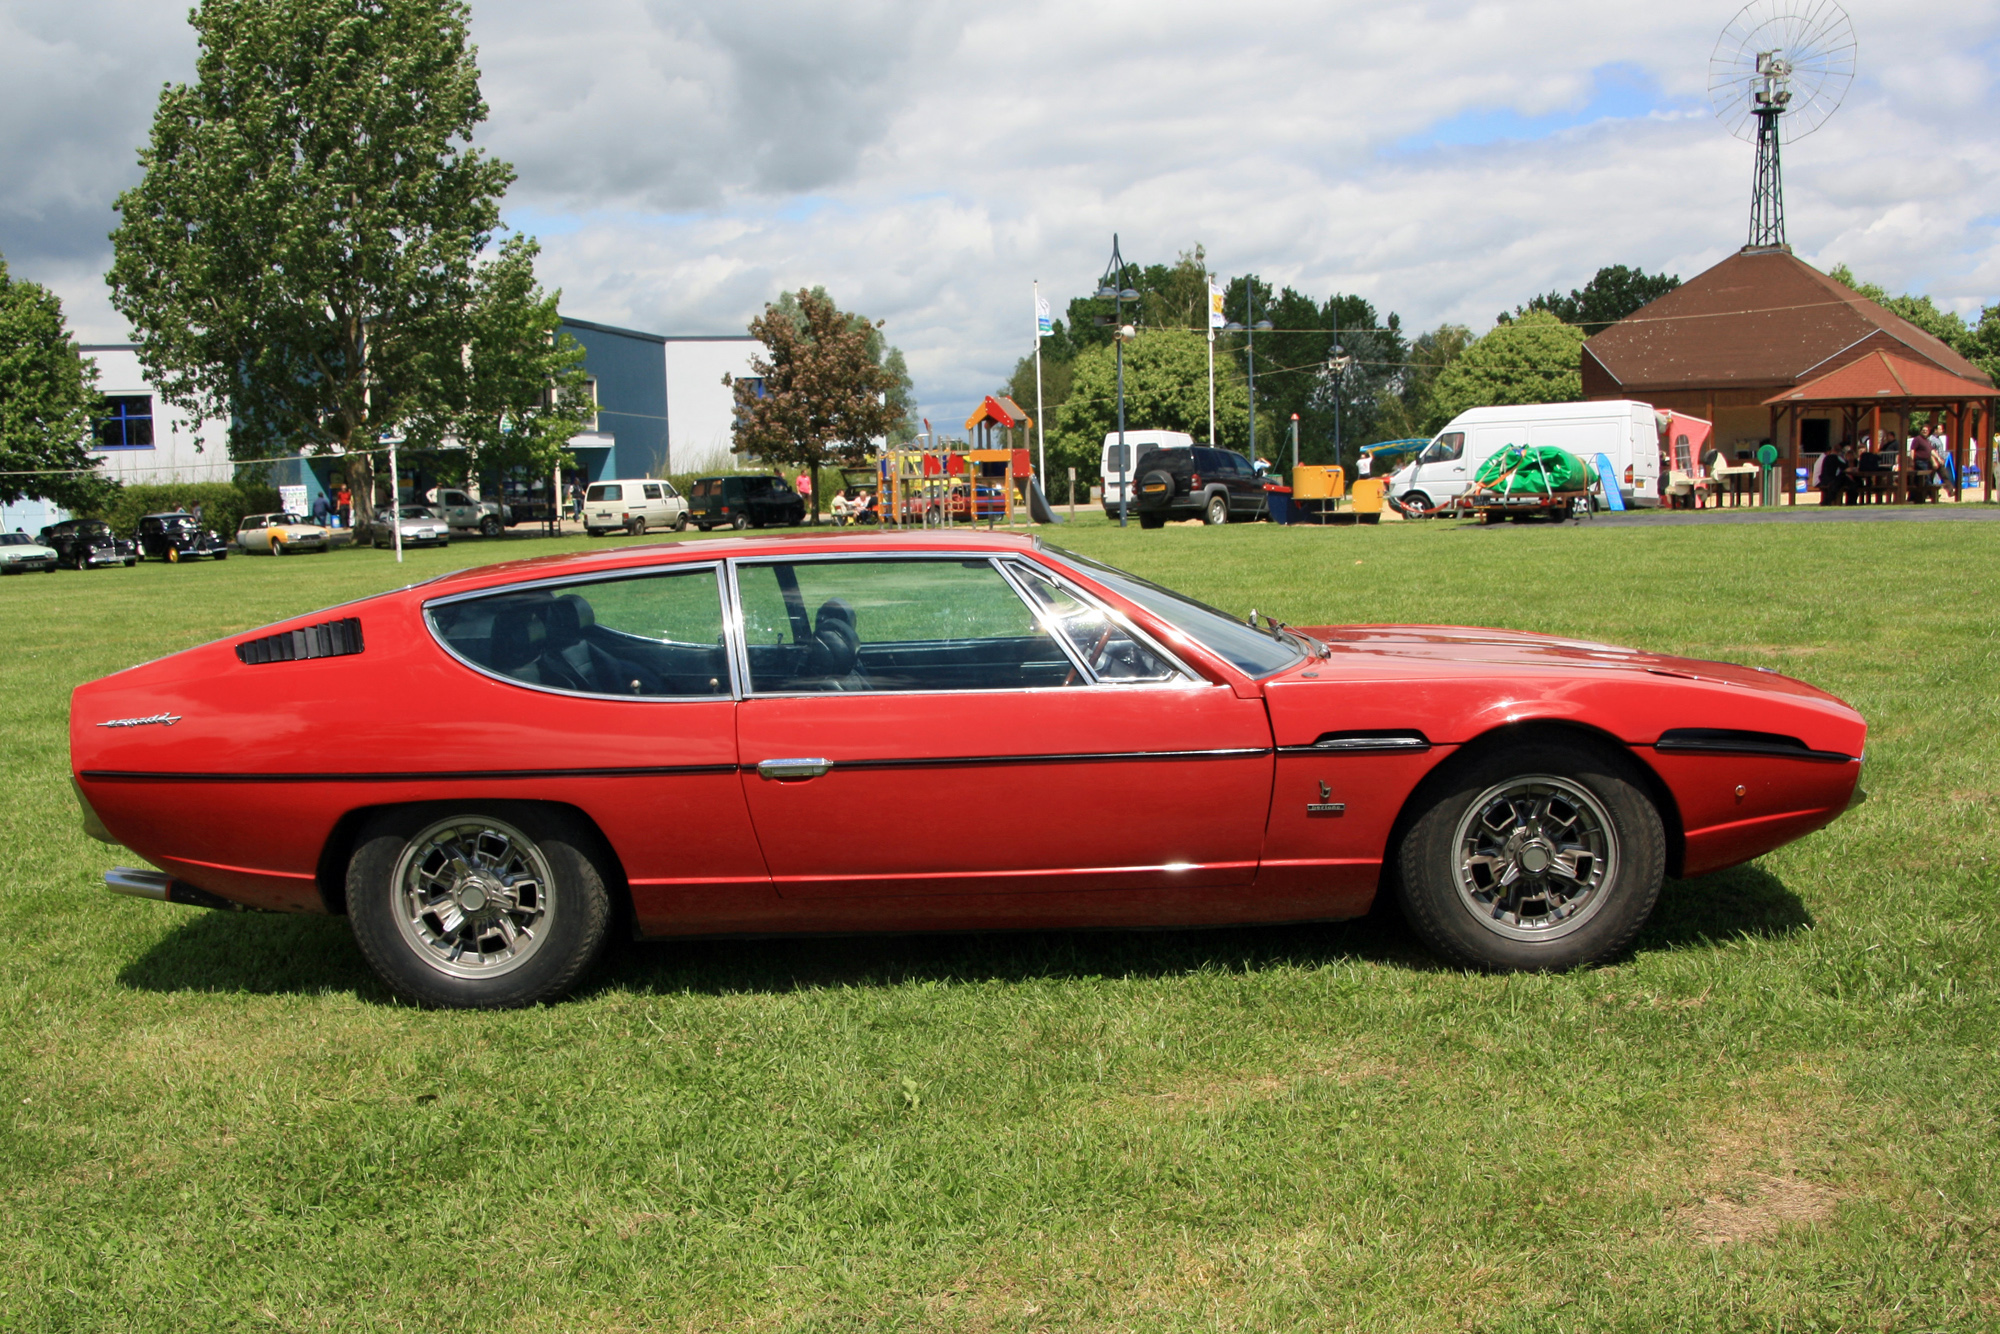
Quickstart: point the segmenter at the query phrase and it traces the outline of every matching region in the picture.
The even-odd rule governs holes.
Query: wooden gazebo
[[[1865,430],[1872,442],[1881,443],[1885,417],[1892,419],[1898,443],[1909,435],[1916,414],[1942,414],[1950,455],[1960,470],[1970,461],[1978,466],[1983,499],[1992,499],[1992,427],[1997,391],[1993,386],[1879,348],[1828,373],[1763,400],[1770,412],[1771,440],[1783,449],[1789,469],[1800,465],[1802,423],[1807,411],[1840,413],[1843,439],[1854,440]],[[1891,499],[1907,499],[1911,462],[1907,452],[1899,449]]]

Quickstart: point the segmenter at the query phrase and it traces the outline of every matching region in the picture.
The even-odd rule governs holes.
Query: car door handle
[[[833,763],[823,758],[778,758],[759,762],[756,767],[760,777],[769,780],[804,779],[815,778],[823,775],[831,769]]]

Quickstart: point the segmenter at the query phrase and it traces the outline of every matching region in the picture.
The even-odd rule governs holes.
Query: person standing
[[[322,491],[315,495],[312,504],[312,517],[315,524],[326,527],[330,508],[327,495]]]
[[[335,494],[335,512],[339,526],[343,528],[351,527],[352,521],[351,511],[352,495],[344,481],[338,488]]]
[[[1822,506],[1839,506],[1845,501],[1845,478],[1846,462],[1839,448],[1829,447],[1816,466],[1817,479],[1816,484]]]

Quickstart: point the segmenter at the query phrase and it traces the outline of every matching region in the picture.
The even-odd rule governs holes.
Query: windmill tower
[[[1848,15],[1832,0],[1752,0],[1724,29],[1710,60],[1710,95],[1716,114],[1738,137],[1755,143],[1757,153],[1747,249],[1787,249],[1781,175],[1781,146],[1813,133],[1836,110],[1854,74],[1856,41]]]

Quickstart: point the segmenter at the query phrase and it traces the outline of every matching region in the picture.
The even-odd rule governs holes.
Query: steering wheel
[[[1095,672],[1116,629],[1116,625],[1107,618],[1104,627],[1084,659]],[[1067,687],[1075,684],[1079,677],[1079,669],[1073,665],[1067,675],[1063,684]]]

